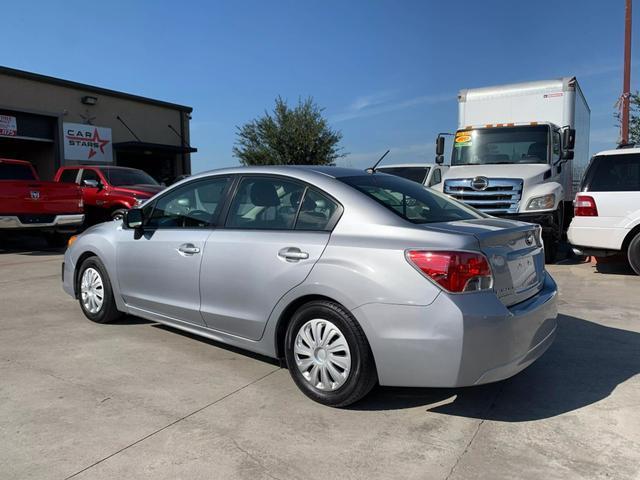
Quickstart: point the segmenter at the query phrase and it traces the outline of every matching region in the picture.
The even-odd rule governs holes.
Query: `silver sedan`
[[[457,387],[497,381],[514,375],[535,361],[552,343],[556,330],[556,284],[546,271],[539,226],[489,217],[417,183],[387,174],[334,167],[250,167],[213,171],[185,179],[147,201],[141,208],[129,210],[123,220],[96,225],[77,237],[67,250],[63,267],[64,290],[77,299],[85,316],[97,323],[112,322],[123,314],[131,314],[285,361],[296,384],[307,396],[326,405],[346,406],[364,397],[375,384],[398,386]]]

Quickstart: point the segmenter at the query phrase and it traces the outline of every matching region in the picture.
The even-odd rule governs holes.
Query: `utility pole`
[[[632,7],[632,0],[626,0],[625,15],[625,34],[624,57],[623,89],[622,98],[621,127],[621,134],[620,145],[625,145],[629,143],[629,118],[630,96],[630,82],[631,60],[631,41]]]

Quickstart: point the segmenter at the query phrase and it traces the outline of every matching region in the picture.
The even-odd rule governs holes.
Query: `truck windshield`
[[[134,169],[114,168],[107,168],[102,170],[110,185],[117,186],[144,185],[157,185],[157,182],[153,178],[143,171]]]
[[[394,167],[388,166],[390,167],[380,167],[375,170],[394,175],[414,181],[420,183],[424,183],[425,179],[426,179],[430,169],[430,167],[426,166],[416,166]]]
[[[515,164],[548,163],[548,136],[549,130],[548,126],[501,127],[457,131],[454,141],[452,160],[451,165],[505,164]]]
[[[0,162],[0,180],[35,180],[32,170],[27,165],[8,163],[4,163]]]

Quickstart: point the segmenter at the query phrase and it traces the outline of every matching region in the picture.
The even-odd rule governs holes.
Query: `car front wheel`
[[[288,327],[285,340],[285,352],[288,368],[295,383],[308,397],[325,405],[337,407],[347,406],[363,398],[377,382],[377,375],[372,353],[363,331],[349,312],[339,304],[328,301],[314,301],[304,305],[296,311]]]
[[[111,285],[104,266],[97,257],[93,256],[84,260],[78,272],[77,283],[78,298],[82,311],[87,318],[97,323],[108,323],[114,321],[122,315],[117,309]]]

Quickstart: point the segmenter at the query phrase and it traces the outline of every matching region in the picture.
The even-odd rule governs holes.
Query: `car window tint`
[[[305,187],[299,183],[278,178],[258,177],[244,177],[240,183],[227,218],[226,226],[233,228],[262,229],[292,229]]]
[[[61,176],[60,174],[59,182],[64,183],[75,183],[77,178],[78,170],[76,169],[67,169],[62,171]]]
[[[229,177],[218,177],[204,180],[194,181],[172,190],[159,198],[155,203],[151,214],[144,226],[151,228],[204,228],[210,226],[218,215],[224,197],[224,193],[229,181]]]
[[[610,155],[595,157],[593,163],[588,172],[588,191],[598,192],[601,191],[640,191],[640,154],[622,154],[618,155]]]
[[[404,219],[416,224],[444,222],[480,218],[484,216],[475,210],[415,182],[394,176],[370,174],[361,176],[339,178],[339,180],[351,186],[374,200]]]
[[[35,180],[32,170],[26,165],[20,164],[6,163],[0,162],[0,180]]]
[[[339,207],[336,203],[325,196],[311,189],[307,189],[300,207],[295,227],[296,230],[307,230],[320,231],[327,230],[330,222]]]

